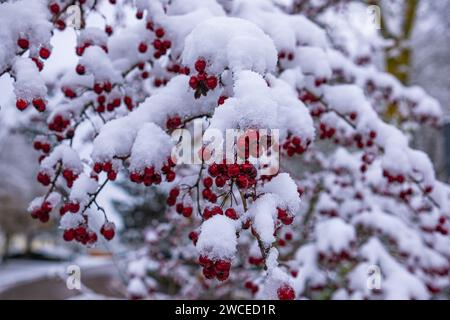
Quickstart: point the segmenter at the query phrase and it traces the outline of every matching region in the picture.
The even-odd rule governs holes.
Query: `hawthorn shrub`
[[[201,298],[210,297],[288,299],[304,298],[365,299],[426,299],[438,297],[449,284],[450,241],[448,235],[449,187],[436,180],[432,164],[426,154],[410,148],[408,130],[425,125],[438,126],[441,114],[439,104],[418,87],[406,87],[364,59],[355,61],[334,47],[327,32],[303,14],[299,7],[283,7],[269,0],[205,0],[67,1],[19,1],[0,3],[0,73],[12,76],[17,109],[39,119],[42,131],[32,145],[41,155],[37,180],[49,190],[29,205],[30,216],[43,222],[58,218],[64,240],[92,247],[101,239],[112,240],[117,230],[96,200],[106,184],[125,179],[145,187],[156,186],[167,194],[167,212],[159,224],[146,230],[145,244],[128,269],[130,298]],[[242,164],[224,160],[208,163],[208,139],[200,149],[201,164],[179,164],[171,152],[185,137],[173,138],[180,129],[193,130],[196,122],[204,129],[236,129],[260,139],[259,130],[278,130],[277,140],[268,139],[264,153],[280,155],[280,169],[269,173],[263,161],[253,161],[264,157],[259,146],[238,137],[227,159],[236,160],[239,151],[244,153]],[[53,33],[63,31],[70,19],[66,13],[73,4],[82,9],[74,51],[80,60],[51,85],[59,91],[51,96],[40,72],[51,61]],[[397,127],[382,120],[385,110],[394,104],[402,120]],[[381,276],[381,286],[374,288],[367,284],[372,276]],[[102,29],[89,17],[104,12]]]

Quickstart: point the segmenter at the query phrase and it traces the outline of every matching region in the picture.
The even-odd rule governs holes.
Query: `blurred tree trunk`
[[[8,233],[4,233],[4,241],[2,251],[3,252],[3,256],[0,262],[6,262],[7,258],[8,258],[9,246],[10,248],[11,235]]]
[[[380,19],[381,23],[381,32],[384,38],[392,43],[388,46],[385,48],[385,70],[397,78],[401,82],[406,85],[409,84],[411,73],[412,56],[411,39],[416,20],[419,0],[405,0],[400,17],[401,20],[398,32],[390,31],[386,19],[389,15],[381,10],[381,15]],[[393,120],[397,114],[397,104],[391,104],[386,110],[386,119]],[[376,4],[382,8],[381,1],[376,1]],[[370,1],[370,3],[374,3],[374,1]]]

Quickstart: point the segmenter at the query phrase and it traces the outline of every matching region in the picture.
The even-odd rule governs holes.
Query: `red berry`
[[[105,83],[104,81],[103,87],[104,91],[109,92],[107,93],[111,92],[112,88],[112,84],[108,81],[106,81]]]
[[[74,203],[70,203],[69,208],[68,206],[69,211],[73,213],[77,213],[80,209],[80,204],[76,202],[72,202]]]
[[[24,99],[17,99],[16,101],[16,105],[17,109],[19,109],[21,111],[25,110],[27,108],[28,104],[28,102]]]
[[[33,62],[35,62],[36,65],[39,71],[42,71],[43,67],[43,64],[41,60],[35,57],[33,57],[31,58]]]
[[[206,81],[206,86],[207,84],[208,89],[213,90],[215,89],[218,83],[217,78],[215,76],[211,76],[209,77],[208,77]]]
[[[243,189],[247,188],[248,184],[248,180],[246,176],[242,175],[239,175],[236,181],[238,187],[242,189]]]
[[[114,171],[112,170],[108,172],[107,176],[109,180],[114,181],[117,177],[117,173]]]
[[[43,99],[39,98],[34,98],[32,101],[33,106],[40,112],[41,112],[45,111],[46,105]]]
[[[20,48],[25,50],[29,48],[29,41],[27,39],[23,38],[19,38],[17,42],[17,43]]]
[[[235,220],[238,219],[237,213],[236,212],[234,208],[228,208],[227,210],[226,208],[225,215],[231,219]]]
[[[39,52],[39,56],[43,59],[48,59],[50,56],[51,52],[48,48],[44,47],[42,47]]]
[[[223,260],[219,260],[215,262],[215,267],[217,271],[222,272],[229,272],[229,271],[231,267],[231,262],[229,261]]]
[[[138,51],[141,53],[145,53],[147,51],[148,47],[146,43],[142,42],[141,42],[138,47]]]
[[[44,223],[48,222],[50,217],[48,212],[44,212],[44,211],[40,213],[39,217],[38,217],[40,221]]]
[[[194,244],[195,245],[198,240],[198,233],[194,231],[191,231],[188,236],[189,238]]]
[[[199,256],[199,264],[202,266],[209,266],[213,263],[212,262],[207,256],[200,255],[202,256]]]
[[[216,276],[216,272],[214,266],[211,266],[203,268],[203,275],[208,279],[212,279]]]
[[[203,185],[207,188],[211,188],[213,184],[213,179],[211,177],[207,177],[203,179]]]
[[[102,84],[98,83],[95,83],[93,87],[94,92],[99,95],[103,92],[103,88]]]
[[[183,210],[184,207],[182,203],[178,203],[176,206],[176,211],[179,215],[180,214],[184,211]]]
[[[288,215],[286,210],[279,208],[277,208],[277,212],[278,216],[277,214],[278,219],[284,219]]]
[[[193,208],[191,207],[184,207],[182,213],[183,216],[187,218],[191,216],[193,212]]]
[[[155,34],[158,38],[162,38],[164,36],[165,32],[163,28],[158,28],[157,30],[156,28]]]
[[[85,67],[83,65],[79,64],[76,67],[76,72],[80,75],[84,75],[85,73]]]
[[[288,225],[292,224],[292,223],[294,219],[295,218],[291,215],[286,216],[285,218],[281,219],[281,222],[286,225]]]
[[[66,28],[66,24],[64,20],[60,19],[58,19],[55,23],[55,24],[57,28],[57,29],[62,31]]]
[[[168,197],[166,201],[166,202],[168,206],[171,206],[175,205],[176,201],[176,198],[172,197]]]
[[[115,234],[115,227],[114,223],[110,222],[106,222],[101,228],[100,232],[107,241],[108,239],[108,241],[114,238]]]
[[[60,8],[58,3],[53,3],[49,5],[49,8],[52,14],[53,13],[55,15],[59,13],[60,12]]]
[[[226,182],[226,181],[222,176],[218,176],[215,178],[215,182],[216,186],[220,188],[224,186]]]
[[[75,230],[73,229],[67,229],[64,231],[63,238],[64,240],[68,242],[72,241],[75,237]]]
[[[229,272],[218,272],[216,275],[216,276],[219,281],[223,281],[227,280],[229,276]]]
[[[431,193],[433,190],[433,186],[426,186],[424,189],[424,193],[427,194]]]
[[[65,87],[61,90],[63,90],[64,95],[68,98],[72,99],[76,97],[76,93],[70,88]]]
[[[238,175],[239,175],[240,171],[240,169],[239,165],[235,164],[230,164],[228,167],[228,174],[230,177],[234,177]]]
[[[278,287],[277,293],[279,300],[294,300],[295,298],[295,293],[294,289],[290,286],[286,284],[279,288]]]
[[[170,49],[171,45],[171,41],[169,40],[164,40],[162,45],[164,45],[162,46],[166,49]]]
[[[218,105],[220,105],[224,104],[226,100],[228,97],[224,96],[220,96],[218,100]]]
[[[200,59],[195,62],[195,68],[197,72],[202,73],[205,71],[206,65],[206,61],[202,59]]]
[[[108,25],[105,26],[105,31],[109,36],[112,35],[113,31],[113,30],[112,26]]]
[[[189,80],[189,85],[192,89],[196,89],[198,86],[198,81],[197,77],[193,76],[191,76]]]
[[[169,196],[172,197],[177,198],[180,193],[179,189],[178,188],[174,188],[169,192]]]

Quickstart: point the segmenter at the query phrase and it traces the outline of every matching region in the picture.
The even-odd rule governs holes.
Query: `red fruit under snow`
[[[40,112],[41,112],[45,111],[46,105],[43,99],[39,98],[34,98],[32,101],[33,106]]]
[[[208,89],[213,90],[215,89],[218,83],[217,78],[215,76],[211,76],[209,77],[208,77],[206,81],[206,86],[207,84]]]
[[[163,28],[158,28],[157,30],[156,28],[155,34],[158,38],[162,38],[164,36],[165,32]]]
[[[200,59],[195,62],[195,68],[197,72],[202,73],[205,71],[206,65],[206,61],[202,59]]]
[[[75,233],[74,229],[68,229],[66,230],[65,230],[63,235],[63,239],[68,242],[72,241],[75,237]]]
[[[43,59],[48,59],[50,57],[51,53],[51,52],[48,48],[44,47],[42,47],[39,51],[39,56]]]
[[[29,41],[27,39],[23,38],[19,38],[17,42],[17,43],[20,48],[25,50],[29,48]]]
[[[189,85],[192,89],[196,89],[198,86],[198,81],[197,77],[193,76],[191,76],[189,80]]]
[[[110,222],[106,222],[102,227],[100,231],[100,232],[107,241],[108,239],[108,241],[114,238],[115,234],[115,227],[114,223]]]
[[[85,67],[83,65],[79,64],[76,67],[76,72],[80,75],[86,74],[85,73]]]
[[[294,300],[295,298],[295,293],[294,289],[290,286],[286,284],[279,288],[278,287],[277,293],[279,300]]]
[[[53,3],[49,5],[49,8],[52,14],[53,13],[55,15],[59,13],[60,11],[60,7],[58,3]]]
[[[138,51],[141,53],[145,53],[147,51],[148,47],[146,43],[142,42],[141,42],[138,47]]]
[[[17,109],[19,109],[21,111],[25,110],[27,108],[28,104],[28,102],[26,100],[22,99],[17,99],[16,101],[16,105]]]
[[[234,208],[228,208],[227,210],[226,208],[225,215],[231,219],[236,220],[238,217],[236,212]]]

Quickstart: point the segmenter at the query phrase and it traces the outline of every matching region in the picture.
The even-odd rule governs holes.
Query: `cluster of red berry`
[[[51,130],[57,132],[63,132],[70,124],[70,119],[64,118],[63,115],[59,114],[58,114],[54,116],[52,120],[48,125],[49,130]]]
[[[313,93],[309,91],[305,90],[304,90],[299,94],[299,98],[302,102],[307,103],[314,103],[320,100],[320,98],[318,97]]]
[[[259,266],[263,264],[264,263],[264,259],[265,258],[261,257],[250,256],[248,259],[248,263],[252,265]]]
[[[50,215],[49,217],[51,210],[52,212],[52,206],[50,202],[46,201],[44,201],[41,205],[40,207],[34,209],[31,213],[31,217],[34,219],[38,219],[42,222],[45,223],[49,221]]]
[[[206,95],[209,90],[214,90],[218,84],[218,80],[216,76],[212,75],[208,75],[205,70],[207,65],[206,61],[203,59],[198,59],[195,63],[195,69],[198,73],[196,75],[192,75],[189,80],[189,85],[195,92],[195,98],[199,98],[202,95]]]
[[[80,205],[78,202],[74,201],[70,202],[65,203],[63,206],[62,205],[59,211],[61,216],[62,216],[68,212],[75,213],[77,213],[80,209]]]
[[[388,181],[389,183],[393,183],[398,182],[396,183],[403,184],[405,181],[405,176],[402,174],[396,174],[391,172],[386,169],[384,169],[383,172],[383,177],[385,177]]]
[[[285,209],[279,208],[277,208],[277,217],[284,225],[288,225],[292,224],[293,220],[294,220],[294,216]]]
[[[51,148],[50,143],[45,141],[37,140],[35,140],[33,144],[34,149],[38,151],[40,150],[41,151],[45,154],[47,154],[50,152]]]
[[[100,163],[98,162],[94,164],[93,169],[94,173],[99,174],[102,172],[106,172],[107,173],[107,177],[109,180],[114,181],[117,177],[117,173],[116,169],[115,171],[111,162],[106,162]]]
[[[278,240],[278,244],[280,247],[284,247],[286,244],[286,242],[290,241],[294,238],[293,237],[292,233],[288,232],[287,231],[284,235],[284,238],[281,238],[281,236]]]
[[[63,170],[62,175],[63,177],[66,181],[68,187],[70,188],[73,186],[73,182],[78,178],[78,174],[73,172],[73,170],[67,168]]]
[[[170,40],[168,39],[163,39],[163,38],[165,34],[165,30],[162,28],[158,28],[153,32],[155,32],[155,36],[158,38],[153,41],[153,46],[155,50],[154,54],[154,58],[157,59],[166,54],[168,49],[170,49],[172,44]]]
[[[146,186],[150,186],[153,184],[157,185],[161,183],[162,179],[161,174],[157,172],[153,166],[145,167],[142,172],[131,172],[129,177],[131,181],[139,184],[142,183]],[[161,171],[165,176],[167,182],[171,182],[175,179],[176,173],[172,170],[176,165],[169,156],[166,163],[162,166]]]
[[[217,261],[206,256],[201,255],[199,258],[199,262],[203,269],[203,274],[207,279],[211,279],[216,278],[220,281],[224,281],[228,279],[231,266],[231,261],[219,259]]]
[[[288,156],[291,157],[295,155],[296,154],[300,154],[304,153],[307,149],[311,142],[308,138],[305,142],[306,143],[302,143],[302,141],[300,137],[293,135],[289,135],[286,140],[283,144],[282,146],[283,150],[285,150]]]
[[[290,52],[284,51],[283,50],[279,52],[278,57],[280,60],[287,59],[288,61],[292,61],[294,58],[295,57],[293,52]]]
[[[374,146],[374,139],[375,139],[377,135],[376,131],[371,130],[365,137],[361,134],[360,133],[356,133],[353,137],[354,142],[356,143],[356,147],[360,149],[362,149],[365,147],[370,147]]]
[[[35,109],[40,112],[44,112],[46,109],[46,103],[44,99],[37,97],[39,98],[33,98],[31,102]],[[29,101],[25,99],[22,98],[18,98],[16,101],[16,105],[17,109],[21,111],[25,110],[28,106],[29,105]]]
[[[221,188],[229,181],[234,182],[239,188],[244,189],[248,188],[256,184],[257,171],[254,165],[249,163],[239,164],[224,164],[212,163],[208,168],[208,172],[211,177],[215,178],[214,182],[217,187]]]
[[[40,171],[37,176],[37,181],[41,183],[43,186],[47,186],[50,185],[51,181],[51,177],[46,172],[42,171]]]
[[[88,48],[94,45],[91,41],[86,41],[75,48],[77,56],[82,56],[87,48]],[[107,46],[103,44],[104,45],[99,45],[107,54],[108,52],[108,48]]]
[[[321,122],[319,126],[320,132],[320,136],[319,134],[320,139],[329,139],[333,137],[336,132],[336,129],[333,127],[325,123]]]
[[[88,225],[81,225],[77,227],[64,230],[63,237],[65,241],[69,242],[74,240],[84,245],[92,245],[96,243],[98,239],[97,234],[93,231],[86,226]]]
[[[177,203],[177,199],[180,194],[180,192],[179,188],[175,187],[169,192],[169,196],[166,201],[169,206],[173,206],[176,205],[176,211],[177,213],[182,215],[187,218],[191,217],[193,210],[192,206],[188,205],[187,205],[182,202]]]
[[[188,67],[184,66],[185,67],[178,65],[180,64],[174,63],[173,64],[169,64],[166,69],[169,72],[177,74],[181,74],[188,75],[190,74],[190,70]]]

